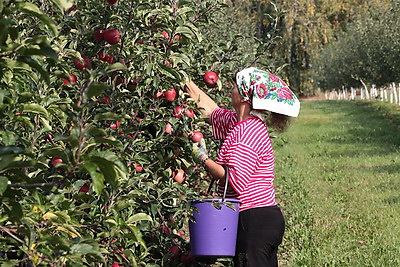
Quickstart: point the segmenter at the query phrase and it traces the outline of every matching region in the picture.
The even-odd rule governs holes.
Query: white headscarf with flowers
[[[236,81],[239,93],[241,94],[245,101],[251,104],[253,109],[266,110],[285,115],[294,117],[298,116],[300,109],[300,103],[297,97],[290,89],[285,82],[271,73],[252,67],[244,69],[237,73],[236,77]]]

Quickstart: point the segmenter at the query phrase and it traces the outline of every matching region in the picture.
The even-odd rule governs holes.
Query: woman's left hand
[[[204,138],[203,138],[197,143],[193,143],[193,153],[195,157],[199,159],[199,160],[203,162],[204,161],[207,159],[208,159],[208,152],[206,146],[206,144]]]

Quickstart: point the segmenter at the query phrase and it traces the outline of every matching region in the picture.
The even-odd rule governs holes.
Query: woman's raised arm
[[[213,100],[192,81],[189,81],[185,83],[185,87],[184,87],[186,91],[193,100],[194,100],[202,114],[207,116],[208,117],[218,106],[215,102],[214,100]]]

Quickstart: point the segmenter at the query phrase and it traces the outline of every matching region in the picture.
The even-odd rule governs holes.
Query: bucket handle
[[[225,182],[223,195],[222,200],[223,203],[225,201],[228,185],[228,175],[229,167],[227,165],[223,165],[223,167],[225,171]],[[215,178],[212,178],[209,186],[206,192],[207,194],[211,192],[211,189],[213,185],[216,180]]]

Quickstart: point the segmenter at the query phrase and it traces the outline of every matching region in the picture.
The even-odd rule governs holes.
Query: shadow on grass
[[[373,102],[347,101],[318,101],[313,104],[314,108],[322,110],[327,114],[340,112],[344,114],[343,119],[343,125],[346,125],[346,132],[345,136],[338,135],[331,137],[331,142],[339,144],[350,144],[360,147],[356,150],[350,150],[345,153],[349,156],[354,155],[383,155],[391,153],[400,152],[400,108],[399,106]]]
[[[354,101],[317,101],[312,104],[313,108],[322,111],[326,114],[340,113],[337,117],[342,121],[332,121],[333,126],[328,134],[323,138],[325,142],[332,143],[338,148],[324,151],[325,156],[332,158],[358,158],[378,156],[378,157],[387,156],[387,160],[383,164],[371,165],[370,170],[374,173],[385,173],[392,175],[400,174],[400,107],[396,105],[391,105],[383,103]],[[399,203],[399,198],[388,199],[388,203]],[[341,145],[345,145],[344,149]]]

